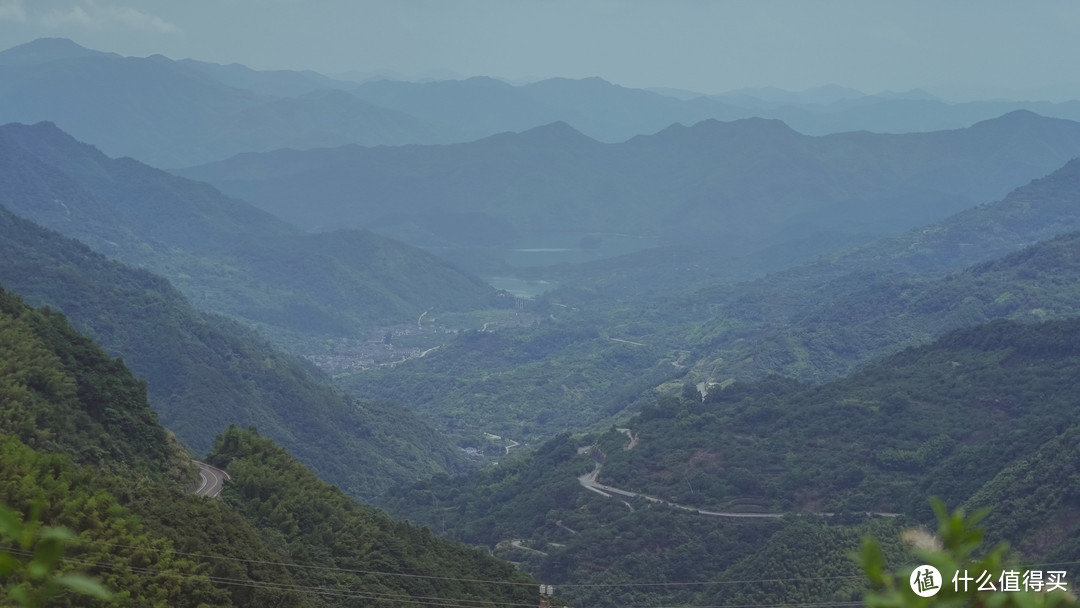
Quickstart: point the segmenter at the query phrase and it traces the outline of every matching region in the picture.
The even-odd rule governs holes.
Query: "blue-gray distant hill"
[[[476,77],[465,80],[422,83],[379,81],[365,83],[354,89],[353,94],[377,105],[397,110],[476,138],[502,131],[521,131],[561,119],[591,138],[611,143],[624,141],[637,135],[655,133],[676,122],[687,126],[710,118],[725,121],[754,117],[779,119],[801,133],[816,135],[863,130],[882,133],[922,132],[965,127],[1022,108],[1047,116],[1080,120],[1080,102],[1012,101],[985,101],[951,103],[918,90],[867,95],[859,91],[828,85],[797,93],[772,89],[753,89],[711,96],[684,91],[645,90],[623,87],[596,77],[580,79],[556,78],[516,86],[489,78]]]
[[[239,64],[223,65],[186,59],[177,61],[158,55],[139,59],[87,49],[67,39],[40,39],[0,52],[0,123],[52,121],[81,140],[96,142],[109,155],[130,156],[160,167],[179,167],[219,160],[241,152],[337,146],[353,143],[367,146],[464,142],[506,131],[518,132],[562,120],[590,137],[604,142],[620,142],[641,134],[652,134],[678,122],[687,126],[707,119],[732,120],[751,117],[778,118],[804,134],[822,134],[848,131],[905,132],[961,128],[1020,108],[1046,115],[1080,120],[1080,102],[1000,101],[951,104],[918,91],[869,95],[831,85],[799,93],[763,89],[713,96],[676,92],[671,94],[619,86],[596,77],[580,79],[555,78],[524,85],[513,85],[487,77],[423,83],[384,80],[358,84],[307,71],[258,71]]]
[[[525,85],[513,85],[487,77],[474,77],[466,80],[416,83],[383,80],[365,83],[353,90],[353,94],[373,104],[407,113],[433,123],[451,127],[473,139],[507,131],[518,132],[562,120],[592,138],[607,142],[621,142],[636,135],[656,133],[674,123],[693,124],[709,118],[727,120],[755,116],[755,112],[703,97],[692,100],[681,100],[643,90],[619,86],[597,77],[581,79],[553,78]]]
[[[160,167],[181,166],[225,157],[242,151],[275,149],[282,146],[309,147],[355,143],[378,144],[446,141],[437,128],[411,116],[369,104],[345,92],[318,86],[300,96],[270,95],[268,91],[297,93],[295,82],[267,82],[268,78],[243,80],[251,74],[235,74],[226,65],[215,71],[204,65],[176,62],[159,55],[144,58],[124,57],[86,49],[66,39],[41,39],[0,52],[0,123],[51,121],[81,140],[96,142],[109,155],[131,156]]]
[[[645,244],[697,245],[721,255],[740,255],[797,242],[808,253],[829,250],[835,241],[865,240],[935,221],[986,200],[992,200],[1080,155],[1080,123],[1019,111],[963,129],[900,135],[846,133],[823,136],[804,136],[776,120],[703,121],[691,127],[675,126],[619,144],[602,144],[559,122],[518,134],[501,134],[473,142],[445,146],[359,147],[249,154],[183,171],[184,175],[209,182],[272,213],[306,228],[345,226],[370,228],[420,246],[517,248],[538,247],[547,234],[600,235],[636,236]]]
[[[243,202],[223,195],[211,186],[174,176],[128,158],[111,159],[92,146],[78,142],[49,122],[31,126],[12,124],[0,127],[0,204],[21,216],[83,242],[102,254],[132,265],[147,268],[168,278],[197,306],[276,331],[297,334],[364,335],[372,325],[410,322],[425,310],[473,310],[489,306],[496,293],[489,286],[422,251],[366,231],[347,230],[311,235]]]

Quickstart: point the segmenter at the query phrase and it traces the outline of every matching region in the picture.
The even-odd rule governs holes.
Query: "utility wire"
[[[488,608],[492,606],[504,606],[516,608],[535,608],[534,604],[507,603],[502,601],[466,600],[472,603],[463,603],[459,600],[451,598],[417,597],[405,595],[383,594],[329,588],[245,580],[194,574],[176,573],[166,573],[148,568],[93,562],[65,557],[62,561],[93,567],[117,570],[125,570],[158,576],[192,579],[198,579],[221,584],[278,591],[308,592],[328,596],[347,597],[412,604],[430,605],[457,608]],[[629,606],[624,608],[822,608],[832,606],[859,606],[863,603],[855,600],[844,602],[819,602],[760,604],[741,604],[695,605],[682,604],[667,606]],[[13,550],[11,553],[27,556],[33,555],[30,551]]]
[[[157,576],[204,580],[208,582],[226,585],[265,589],[282,592],[301,592],[340,597],[350,597],[402,603],[438,606],[449,608],[489,608],[493,606],[504,606],[514,608],[534,608],[534,604],[508,603],[496,600],[465,600],[449,598],[368,592],[303,585],[255,581],[202,574],[168,573],[150,568],[90,561],[73,558],[63,558],[63,561],[85,566],[115,570],[128,570],[132,572]],[[631,606],[626,608],[820,608],[831,606],[857,606],[863,603],[858,601],[822,602],[765,604],[738,604],[694,605],[682,604],[667,606]],[[722,583],[739,583],[825,580],[854,577],[809,577],[797,579],[764,579],[737,581],[716,581]],[[1052,566],[1076,564],[1080,561],[1036,564],[1040,566]],[[30,557],[34,553],[13,548],[10,553]],[[577,587],[608,587],[613,585],[603,584],[599,585],[573,585]],[[449,579],[450,580],[475,581],[476,579]],[[335,568],[324,568],[328,570],[342,570]],[[234,560],[239,558],[223,558],[229,560]]]
[[[321,566],[232,557],[174,550],[172,554],[184,556],[293,568],[395,577],[401,577],[459,582],[535,587],[536,583],[438,576]],[[803,582],[862,578],[862,575],[837,575],[833,576],[749,579],[688,582],[627,583],[570,583],[557,585],[561,588],[663,587],[677,587],[786,582]],[[82,543],[136,549],[145,552],[161,552],[161,550],[97,541],[82,540]],[[1080,560],[1039,564],[1023,565],[1016,567],[1029,569],[1041,567],[1079,564]]]
[[[537,583],[436,576],[344,568],[329,566],[320,566],[232,557],[174,550],[172,554],[191,557],[294,568],[396,577],[403,577],[447,581],[534,587]],[[789,578],[752,579],[721,581],[636,583],[572,583],[558,585],[562,587],[583,588],[643,587],[698,586],[776,582],[793,582],[861,578],[861,575],[839,575],[837,576]],[[144,551],[161,551],[122,544],[83,540],[82,543],[137,549]]]
[[[90,561],[73,558],[63,558],[63,561],[92,568],[129,571],[153,576],[186,579],[197,579],[220,584],[261,588],[280,591],[308,592],[317,594],[359,598],[460,608],[489,608],[494,605],[521,608],[535,608],[535,604],[508,603],[501,600],[474,600],[371,592],[367,592],[294,584],[280,583],[223,577],[206,574],[180,573],[169,573],[145,567]],[[33,552],[12,549],[11,553],[31,557]]]
[[[177,555],[264,565],[270,565],[291,568],[332,571],[359,574],[366,574],[382,576],[463,582],[534,587],[534,583],[438,576],[356,569],[327,566],[321,566],[233,557],[173,550],[173,554]],[[159,552],[162,550],[148,549],[135,546],[97,541],[82,540],[82,543],[136,549],[146,552],[150,551]]]

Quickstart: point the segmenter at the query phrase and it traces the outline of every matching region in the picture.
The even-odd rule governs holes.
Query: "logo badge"
[[[911,574],[909,581],[912,591],[921,597],[930,597],[936,595],[941,588],[942,580],[940,572],[932,566],[926,565],[922,565],[917,567]]]

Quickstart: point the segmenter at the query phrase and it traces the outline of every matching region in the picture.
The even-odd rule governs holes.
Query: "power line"
[[[435,580],[519,586],[536,586],[535,582],[520,582],[427,575],[345,568],[330,566],[321,566],[233,557],[173,550],[173,554],[177,555],[264,565],[270,565],[291,568],[332,571],[348,573]],[[144,552],[149,551],[159,552],[162,550],[148,549],[141,547],[121,544],[96,541],[82,540],[82,543],[136,549]]]
[[[348,597],[453,608],[489,608],[493,606],[505,606],[511,608],[534,608],[534,604],[509,603],[498,600],[474,600],[401,594],[369,592],[295,584],[277,583],[215,576],[206,574],[168,573],[150,568],[85,560],[74,558],[63,558],[63,561],[93,568],[130,571],[135,573],[186,579],[198,579],[217,584],[263,589],[282,592],[298,592],[340,597]],[[822,608],[832,606],[857,606],[863,604],[858,601],[840,601],[836,602],[814,602],[766,604],[733,604],[699,605],[680,604],[668,606],[631,606],[627,608]],[[810,577],[787,579],[758,579],[735,581],[718,581],[686,584],[721,584],[831,580],[847,578],[860,578],[855,576],[837,576],[833,577]],[[629,587],[649,585],[664,585],[672,583],[650,583],[640,584],[628,583],[624,585],[600,584],[561,585],[564,587]],[[219,557],[224,560],[290,566],[282,563],[175,552],[179,554],[200,557]],[[1039,564],[1035,566],[1055,566],[1077,564],[1080,560]],[[426,577],[452,581],[483,582],[476,579],[461,579],[449,577]],[[13,548],[9,553],[30,557],[34,553]],[[307,566],[311,568],[332,571],[350,571],[346,569],[329,567]],[[132,546],[107,543],[92,543],[97,544],[136,548]],[[382,573],[390,575],[399,573]]]
[[[301,585],[253,581],[206,575],[178,573],[167,573],[149,568],[89,561],[63,557],[63,561],[92,567],[116,570],[125,570],[145,574],[187,579],[198,579],[220,584],[278,591],[308,592],[322,595],[391,601],[408,604],[418,604],[440,606],[455,608],[488,608],[492,606],[503,606],[515,608],[535,608],[535,604],[508,603],[496,600],[462,600],[447,598],[387,594]],[[832,606],[858,606],[863,604],[857,600],[844,602],[821,602],[754,604],[691,605],[685,604],[666,606],[630,606],[625,608],[822,608]],[[32,556],[32,551],[12,550],[13,554]]]
[[[153,576],[204,580],[208,582],[228,585],[261,588],[280,591],[310,592],[316,594],[381,600],[458,608],[488,608],[493,605],[521,608],[535,608],[534,604],[509,603],[499,599],[485,600],[465,600],[461,599],[386,593],[368,592],[295,584],[279,583],[222,577],[206,574],[170,573],[150,568],[119,564],[83,560],[75,558],[63,558],[63,561],[92,568],[129,571]],[[32,552],[12,549],[11,554],[33,556]]]
[[[384,576],[475,583],[534,587],[536,582],[521,582],[414,574],[345,568],[330,566],[321,566],[233,557],[173,550],[175,555],[282,567]],[[571,583],[558,585],[562,587],[583,588],[643,587],[698,586],[716,585],[831,580],[861,578],[861,575],[839,575],[835,576],[788,578],[751,579],[724,581],[633,583]],[[83,540],[85,544],[90,544],[137,549],[144,552],[149,550],[140,547],[120,544]],[[149,551],[161,551],[150,549]]]
[[[512,581],[450,577],[334,567],[270,561],[173,550],[172,554],[184,556],[292,568],[384,576],[485,584],[535,587],[536,582],[516,582]],[[862,578],[862,575],[837,575],[833,576],[748,579],[687,582],[626,583],[568,583],[557,585],[561,588],[667,587],[676,587],[788,582],[803,582]],[[145,552],[161,552],[161,550],[121,544],[97,541],[81,540],[84,544],[91,544],[136,549]],[[1016,567],[1029,569],[1040,567],[1079,564],[1079,560],[1062,562],[1022,565]],[[712,608],[710,607],[681,607],[685,608]]]

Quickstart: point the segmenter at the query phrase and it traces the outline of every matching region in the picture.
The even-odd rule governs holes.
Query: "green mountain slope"
[[[480,431],[527,441],[622,419],[637,408],[653,386],[672,393],[699,387],[703,392],[733,381],[781,374],[816,383],[830,380],[907,346],[923,344],[951,330],[1000,318],[1029,321],[1070,316],[1080,311],[1080,294],[1073,279],[1080,271],[1080,163],[1073,161],[1049,176],[1036,180],[999,201],[976,207],[936,224],[752,281],[714,284],[708,287],[660,296],[636,289],[604,291],[584,286],[565,287],[540,298],[530,310],[546,319],[532,327],[462,337],[425,358],[388,369],[351,372],[338,377],[346,385],[385,398],[407,396],[405,402],[456,435],[467,437],[477,448],[498,448],[482,439]]]
[[[163,278],[110,261],[77,242],[41,228],[0,208],[0,251],[5,262],[0,268],[0,281],[26,295],[35,304],[46,304],[68,316],[77,326],[92,334],[112,355],[121,356],[146,382],[151,399],[162,420],[187,444],[200,451],[207,449],[219,430],[230,424],[253,425],[291,450],[318,473],[355,495],[373,496],[392,482],[444,471],[459,471],[459,452],[424,423],[399,407],[382,402],[355,401],[335,389],[310,365],[276,349],[252,331],[226,319],[197,311]]]
[[[227,585],[214,586],[206,567],[177,554],[171,543],[182,541],[187,530],[176,528],[161,535],[162,519],[143,507],[149,504],[174,516],[207,501],[185,495],[196,474],[186,454],[170,441],[147,403],[145,383],[135,379],[120,360],[111,359],[87,338],[75,332],[59,313],[28,308],[16,295],[0,289],[0,350],[3,354],[0,384],[0,501],[22,515],[32,512],[32,505],[41,501],[45,507],[41,515],[44,524],[66,526],[80,535],[68,552],[63,569],[89,570],[115,593],[111,606],[195,606],[204,601],[223,606],[234,606]],[[273,558],[240,517],[216,515],[211,507],[197,523],[219,539],[206,542],[201,549],[210,551],[235,549],[266,559]],[[67,595],[56,605],[106,605]],[[270,567],[262,572],[290,582],[291,573]],[[244,573],[244,580],[252,582],[269,579]],[[226,528],[233,531],[224,543]]]
[[[521,558],[543,580],[580,588],[581,597],[684,602],[740,599],[786,603],[809,598],[851,598],[854,572],[847,555],[864,532],[895,539],[903,526],[930,519],[927,495],[938,495],[949,503],[994,508],[993,522],[1012,521],[993,536],[1015,542],[1029,564],[1051,557],[1065,561],[1079,558],[1071,539],[1077,523],[1071,498],[1079,490],[1073,465],[1077,406],[1080,321],[1073,319],[1029,325],[1001,321],[954,332],[931,345],[904,351],[839,380],[815,387],[780,379],[734,385],[705,399],[669,396],[648,406],[620,431],[550,440],[537,450],[461,480],[438,478],[395,492],[386,502],[393,512],[427,523],[438,531]],[[588,491],[577,478],[596,469],[599,483],[694,508],[733,513],[802,513],[781,519],[740,519],[704,515],[640,498]],[[900,518],[866,519],[865,511],[899,512]],[[674,585],[686,580],[713,581],[714,587]],[[671,587],[637,587],[633,583],[669,583]],[[506,542],[518,538],[525,552]],[[734,588],[724,581],[751,581]]]
[[[499,453],[512,442],[532,442],[568,430],[586,427],[620,414],[656,386],[685,372],[671,363],[678,358],[670,345],[625,341],[596,331],[600,319],[569,316],[569,321],[544,322],[529,328],[465,332],[432,354],[392,367],[340,373],[335,379],[347,389],[377,398],[398,400],[458,439],[461,444]],[[506,438],[490,443],[484,433]]]
[[[530,328],[464,335],[428,357],[388,369],[354,372],[338,376],[343,385],[386,398],[396,395],[448,431],[470,438],[481,448],[487,445],[479,436],[480,430],[520,441],[616,420],[635,410],[655,386],[667,392],[709,392],[732,382],[778,374],[818,383],[842,376],[870,361],[909,346],[925,343],[953,329],[1003,318],[1028,321],[1066,317],[1080,313],[1080,292],[1074,279],[1080,272],[1080,232],[1072,232],[997,259],[946,275],[865,270],[821,275],[797,271],[729,288],[615,305],[596,300],[580,303],[580,311],[548,302],[551,319]]]
[[[68,544],[59,571],[79,570],[98,579],[113,595],[105,602],[70,593],[59,597],[50,606],[133,606],[173,607],[290,605],[308,608],[352,606],[377,598],[398,603],[471,601],[482,606],[524,602],[533,595],[534,581],[483,552],[439,539],[423,529],[390,520],[384,513],[356,503],[303,468],[281,448],[250,431],[228,430],[219,440],[215,460],[228,465],[232,474],[225,501],[192,496],[194,473],[186,454],[171,445],[147,404],[144,384],[84,337],[74,332],[57,312],[30,309],[8,291],[0,290],[0,500],[24,520],[65,527],[76,535]],[[21,556],[18,546],[0,537],[0,553]],[[25,581],[6,574],[0,603],[7,603],[8,586]]]
[[[423,252],[367,232],[343,231],[318,235],[307,234],[243,202],[227,198],[209,186],[176,177],[129,159],[110,159],[93,147],[77,142],[49,123],[32,126],[10,124],[0,129],[0,202],[17,214],[86,243],[97,251],[126,263],[150,269],[172,281],[196,306],[290,335],[365,335],[372,325],[410,322],[424,311],[469,310],[487,307],[496,293],[490,287]]]
[[[1059,170],[1018,189],[1000,201],[981,205],[934,224],[738,286],[718,285],[677,296],[667,303],[666,309],[685,318],[709,317],[690,333],[701,347],[704,363],[695,370],[696,380],[741,378],[777,372],[812,381],[839,375],[859,364],[907,345],[921,343],[948,330],[996,318],[1036,319],[1049,315],[1073,315],[1077,309],[1070,279],[1077,271],[1076,246],[1080,224],[1080,162],[1072,161]]]
[[[0,431],[37,450],[62,453],[80,462],[121,467],[160,477],[167,472],[170,454],[166,434],[146,402],[144,383],[133,377],[119,360],[111,359],[87,338],[75,332],[60,313],[30,309],[16,296],[0,288],[0,373],[3,379],[3,415],[0,419]]]
[[[275,538],[282,551],[318,567],[296,574],[302,584],[349,591],[353,597],[374,600],[465,597],[480,604],[511,602],[526,604],[535,596],[530,578],[484,552],[438,539],[429,530],[404,522],[394,522],[384,512],[358,504],[293,460],[284,450],[254,433],[230,428],[219,438],[207,460],[227,470],[232,478],[223,492],[223,500],[251,521],[264,535]]]

